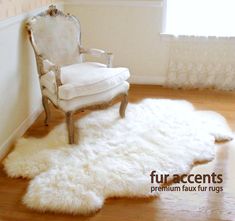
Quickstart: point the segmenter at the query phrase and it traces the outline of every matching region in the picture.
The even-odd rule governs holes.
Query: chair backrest
[[[67,65],[79,62],[80,58],[79,53],[79,47],[81,39],[80,24],[78,20],[73,16],[65,14],[59,10],[54,6],[50,6],[48,10],[33,17],[27,23],[27,28],[29,32],[32,45],[37,56],[41,55],[44,58],[49,60],[55,64],[61,66]]]

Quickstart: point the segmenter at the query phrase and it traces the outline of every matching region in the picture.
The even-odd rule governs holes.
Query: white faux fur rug
[[[212,160],[215,154],[215,140],[228,140],[232,138],[232,134],[224,118],[215,112],[195,111],[192,105],[185,101],[177,101],[161,99],[146,99],[140,103],[128,105],[125,119],[120,119],[118,113],[118,104],[106,110],[92,112],[78,122],[80,136],[78,145],[71,146],[67,145],[67,132],[64,124],[57,127],[47,136],[41,139],[31,138],[20,138],[13,152],[9,154],[4,163],[7,174],[12,177],[26,177],[31,179],[27,192],[23,199],[23,203],[31,208],[42,211],[50,211],[81,214],[88,214],[96,211],[103,206],[105,199],[112,197],[144,197],[153,196],[150,192],[151,181],[150,172],[155,169],[158,174],[180,174],[189,172],[195,161]]]

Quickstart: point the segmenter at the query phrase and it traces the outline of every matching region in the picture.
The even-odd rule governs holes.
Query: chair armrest
[[[107,67],[111,68],[112,66],[113,56],[114,55],[110,52],[103,51],[105,50],[90,48],[92,49],[87,49],[80,47],[79,51],[81,55],[82,54],[86,54],[96,57],[105,57],[106,59],[106,61]]]
[[[43,59],[42,64],[43,62],[43,69],[46,73],[47,72],[53,71],[55,74],[56,81],[57,87],[61,86],[62,85],[61,81],[61,77],[60,76],[61,72],[60,70],[61,68],[57,65],[56,65],[47,59]]]
[[[60,66],[56,65],[52,62],[49,60],[44,58],[40,55],[37,56],[38,58],[41,62],[38,63],[41,64],[42,67],[39,69],[41,69],[43,73],[47,73],[51,71],[55,74],[55,82],[56,90],[57,100],[58,98],[58,92],[59,86],[63,85],[62,84],[61,79],[61,70]]]

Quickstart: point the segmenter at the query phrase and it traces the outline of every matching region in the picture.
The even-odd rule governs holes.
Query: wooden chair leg
[[[120,117],[123,118],[125,117],[125,113],[128,102],[128,96],[125,94],[122,99],[119,111]]]
[[[48,125],[50,120],[51,112],[50,114],[50,109],[49,105],[48,98],[44,96],[42,96],[42,102],[45,112],[45,116],[46,114],[45,118],[44,123],[47,127]]]
[[[66,115],[66,121],[68,132],[68,136],[69,144],[73,144],[75,143],[75,139],[74,135],[75,137],[74,128],[73,113],[74,112],[67,112]]]

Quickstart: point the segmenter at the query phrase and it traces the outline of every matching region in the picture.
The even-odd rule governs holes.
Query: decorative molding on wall
[[[11,17],[1,20],[0,21],[0,29],[2,29],[11,25],[19,23],[25,20],[30,17],[35,15],[41,12],[42,11],[46,10],[49,6],[50,4],[44,6],[31,11],[32,12],[23,13],[23,14]],[[63,3],[56,3],[55,5],[59,8],[63,7]]]
[[[164,84],[166,79],[165,80],[165,76],[161,75],[157,76],[149,75],[132,75],[130,79],[130,83],[133,84],[139,84],[156,85],[162,85]]]
[[[27,130],[35,121],[42,112],[43,110],[43,108],[41,104],[22,122],[8,138],[0,147],[0,161],[3,159],[10,150],[15,141],[23,135]]]
[[[65,5],[94,5],[99,6],[97,5],[103,6],[107,5],[108,6],[120,6],[141,7],[161,7],[163,6],[163,2],[162,0],[156,1],[143,1],[135,0],[137,1],[127,0],[65,0],[63,1],[57,1],[56,5],[55,3],[54,3],[58,8],[62,8]],[[34,15],[42,11],[47,9],[50,4],[46,5],[31,11],[22,13],[22,14],[14,16],[0,20],[0,29],[4,28],[11,25],[18,23],[23,21],[29,17]]]
[[[108,6],[120,6],[137,7],[163,7],[163,0],[149,1],[134,0],[136,1],[130,0],[65,0],[64,3],[66,5],[83,5]]]
[[[15,16],[28,12],[46,5],[51,4],[55,2],[54,0],[1,0],[0,3],[0,20],[3,19],[9,18],[10,17]]]

